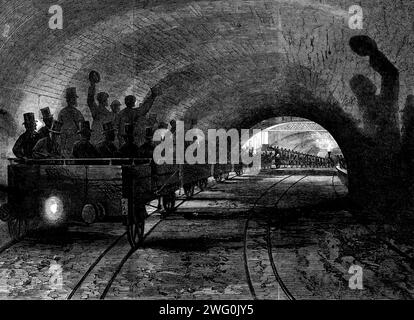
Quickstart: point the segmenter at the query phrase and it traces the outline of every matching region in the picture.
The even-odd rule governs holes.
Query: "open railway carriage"
[[[228,179],[229,177],[230,172],[235,171],[232,169],[234,169],[232,164],[214,164],[213,167],[213,175],[214,179],[218,182],[221,182]]]
[[[211,175],[211,165],[207,164],[196,164],[192,165],[186,164],[182,164],[184,165],[180,165],[180,175],[184,192],[187,197],[190,197],[194,195],[194,189],[197,185],[202,191],[206,188],[208,183],[208,179]]]
[[[156,166],[150,159],[91,159],[25,160],[10,159],[11,163],[8,168],[8,174],[9,194],[8,203],[2,207],[2,219],[8,222],[10,235],[15,239],[21,237],[27,230],[29,224],[35,220],[43,222],[53,226],[60,226],[73,221],[84,221],[90,223],[97,221],[114,220],[122,220],[126,226],[129,241],[132,247],[137,247],[141,242],[143,238],[146,213],[145,204],[162,196],[163,207],[168,214],[175,208],[175,191],[180,187],[179,168],[175,165],[166,165]]]

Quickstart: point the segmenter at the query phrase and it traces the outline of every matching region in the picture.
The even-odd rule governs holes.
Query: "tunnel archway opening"
[[[245,148],[248,144],[252,145],[260,143],[263,145],[271,147],[276,146],[311,155],[321,157],[326,157],[330,155],[343,155],[342,151],[335,139],[324,127],[313,121],[300,117],[284,116],[282,117],[276,117],[265,120],[259,123],[250,129],[261,129],[261,136],[257,135],[253,136],[245,145]]]
[[[249,140],[243,143],[242,149],[253,154],[260,154],[261,159],[260,163],[260,167],[256,173],[265,171],[277,175],[283,174],[283,169],[290,174],[297,171],[297,174],[304,173],[332,175],[332,183],[334,183],[334,177],[338,176],[338,183],[344,186],[347,192],[348,188],[347,160],[338,143],[329,131],[319,124],[306,118],[291,116],[279,116],[263,120],[249,129],[254,133]]]

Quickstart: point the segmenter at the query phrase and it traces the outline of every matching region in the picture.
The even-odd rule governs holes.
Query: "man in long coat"
[[[84,117],[81,112],[77,108],[77,102],[78,96],[76,92],[76,88],[72,87],[66,90],[66,98],[67,106],[61,110],[58,116],[58,121],[63,122],[61,133],[61,140],[62,154],[69,159],[72,155],[73,146],[77,139],[77,133],[79,130],[79,123],[84,122]]]

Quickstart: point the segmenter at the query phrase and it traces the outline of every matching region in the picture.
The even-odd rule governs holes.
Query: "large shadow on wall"
[[[222,128],[251,128],[257,123],[270,118],[289,115],[308,119],[317,123],[329,131],[340,146],[348,163],[349,183],[349,193],[352,199],[365,206],[375,204],[374,206],[387,207],[401,197],[404,197],[398,176],[391,176],[383,173],[389,171],[388,164],[381,161],[381,153],[383,149],[380,139],[364,132],[364,124],[352,114],[346,112],[341,104],[330,92],[330,86],[321,79],[316,88],[299,78],[297,70],[303,67],[299,66],[288,66],[284,71],[284,82],[271,93],[258,90],[254,93],[241,93],[237,100],[238,107],[231,107],[231,112],[238,112],[237,116],[229,123],[223,115],[226,111],[220,113],[220,117],[224,120],[220,123],[215,120],[215,124]],[[199,106],[195,105],[187,111],[185,117],[191,118],[191,114],[198,113],[199,118],[201,113],[196,111],[204,109]],[[307,68],[303,68],[303,73],[309,72],[309,79],[317,77]],[[216,107],[225,111],[226,105]],[[396,190],[394,195],[386,190]],[[383,203],[379,203],[378,198],[383,199]],[[226,94],[233,94],[228,90]],[[210,115],[201,115],[207,117]]]
[[[246,96],[243,100],[245,105],[241,107],[240,122],[238,126],[242,128],[248,128],[259,122],[269,118],[288,115],[308,119],[317,123],[329,131],[340,147],[347,161],[349,178],[349,194],[354,201],[365,206],[372,206],[387,207],[390,203],[384,195],[388,194],[394,204],[398,198],[395,194],[386,193],[386,189],[393,190],[395,182],[386,177],[381,176],[382,167],[388,164],[378,163],[378,146],[381,142],[374,139],[363,132],[357,121],[344,111],[339,102],[335,100],[333,96],[328,96],[323,99],[316,97],[314,93],[306,88],[291,83],[286,85],[281,94],[271,96],[261,97],[262,104],[253,110],[251,106],[255,99]],[[404,197],[399,188],[395,188],[400,196]],[[383,199],[383,203],[379,203],[379,198]]]

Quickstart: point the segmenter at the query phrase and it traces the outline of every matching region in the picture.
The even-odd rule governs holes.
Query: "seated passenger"
[[[96,146],[97,150],[102,158],[115,158],[119,156],[118,151],[114,143],[115,139],[115,130],[112,121],[104,123],[103,123],[102,127],[104,136],[104,140],[102,141]]]
[[[23,125],[25,126],[26,130],[23,134],[19,136],[12,150],[17,158],[32,158],[33,154],[32,153],[34,147],[39,139],[39,135],[36,131],[36,122],[35,118],[34,113],[24,113],[24,121]]]
[[[72,153],[74,158],[84,159],[89,158],[99,158],[100,156],[98,152],[94,146],[90,142],[92,130],[90,129],[90,125],[89,121],[84,121],[79,124],[80,129],[77,133],[81,135],[81,139],[75,143],[73,149]]]
[[[50,129],[52,125],[53,120],[53,116],[50,111],[49,107],[44,108],[40,109],[42,115],[42,119],[45,125],[38,130],[38,131],[40,138],[41,139],[49,136]]]
[[[155,146],[153,142],[153,136],[152,129],[150,128],[146,128],[145,137],[145,143],[139,147],[139,158],[141,158],[152,159]]]
[[[52,124],[50,129],[48,129],[49,133],[47,136],[39,140],[33,149],[33,157],[37,159],[55,159],[62,158],[61,149],[59,142],[62,127],[63,123],[58,121],[53,120]]]
[[[132,124],[125,124],[124,135],[123,133],[122,138],[125,140],[124,144],[120,147],[119,152],[121,158],[139,158],[139,148],[134,142],[134,128]]]

